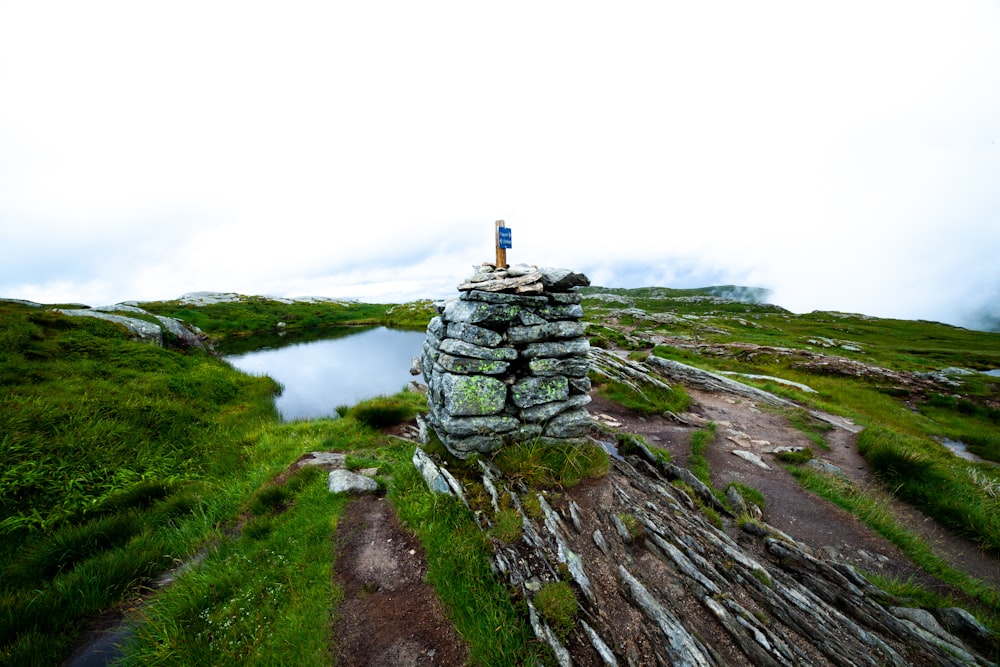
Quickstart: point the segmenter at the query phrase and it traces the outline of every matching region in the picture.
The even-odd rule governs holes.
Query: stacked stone
[[[502,270],[486,265],[458,289],[461,296],[446,303],[427,328],[422,365],[428,388],[429,423],[451,453],[459,457],[494,451],[506,442],[539,439],[546,441],[578,441],[586,435],[592,423],[585,407],[590,401],[589,360],[581,297],[572,288],[589,285],[587,276],[564,269],[552,269],[521,265]]]

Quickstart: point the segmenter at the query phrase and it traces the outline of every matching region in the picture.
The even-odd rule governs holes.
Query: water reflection
[[[336,416],[335,408],[340,405],[350,405],[374,396],[399,392],[414,378],[409,374],[412,358],[421,355],[424,332],[379,328],[372,329],[342,328],[327,331],[323,339],[306,342],[281,338],[265,341],[258,340],[256,351],[227,355],[226,360],[242,372],[258,375],[268,375],[282,384],[284,388],[275,405],[285,421]],[[260,350],[260,343],[272,345]]]
[[[939,442],[949,449],[955,455],[966,460],[979,463],[990,463],[990,462],[969,451],[966,443],[945,438],[938,438]]]

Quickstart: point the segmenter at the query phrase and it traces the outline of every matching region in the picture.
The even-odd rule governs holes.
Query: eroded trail
[[[431,586],[425,581],[426,561],[422,547],[416,539],[401,527],[389,501],[375,496],[361,496],[351,502],[337,525],[335,571],[336,583],[342,587],[345,597],[338,609],[334,628],[336,664],[346,667],[379,666],[436,666],[447,667],[466,664],[467,650],[445,613]]]

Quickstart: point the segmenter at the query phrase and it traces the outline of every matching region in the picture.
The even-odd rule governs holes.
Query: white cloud
[[[834,308],[897,316],[957,319],[996,295],[1000,271],[995,265],[1000,100],[998,10],[994,3],[846,2],[823,6],[795,2],[715,3],[635,2],[610,7],[578,3],[331,3],[177,2],[160,6],[123,2],[0,4],[0,294],[49,301],[163,298],[201,289],[397,298],[459,282],[471,265],[492,257],[492,221],[504,218],[515,232],[511,260],[592,268],[594,282],[718,280],[756,283],[775,290],[775,300],[795,310]]]

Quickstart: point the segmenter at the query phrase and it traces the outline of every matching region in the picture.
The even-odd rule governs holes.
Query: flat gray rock
[[[378,491],[378,483],[373,479],[369,477],[345,470],[334,470],[329,473],[328,488],[331,493],[372,493]]]

